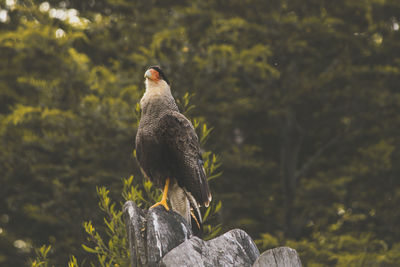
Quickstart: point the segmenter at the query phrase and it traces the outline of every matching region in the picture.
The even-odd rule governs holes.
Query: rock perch
[[[261,256],[254,242],[248,234],[242,230],[235,229],[209,241],[205,241],[193,235],[190,227],[182,216],[172,211],[167,212],[160,206],[150,210],[146,213],[142,209],[138,208],[134,202],[128,201],[124,206],[131,260],[131,267],[154,266],[248,266],[260,267],[262,266],[285,267],[300,267],[301,263],[296,251],[287,247],[282,247],[269,250],[263,253]]]

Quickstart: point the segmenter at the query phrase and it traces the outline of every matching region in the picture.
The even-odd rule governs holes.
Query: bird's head
[[[150,80],[154,82],[158,82],[162,80],[166,82],[169,86],[170,84],[168,80],[163,72],[159,66],[152,66],[148,68],[144,75],[144,76],[146,80]]]

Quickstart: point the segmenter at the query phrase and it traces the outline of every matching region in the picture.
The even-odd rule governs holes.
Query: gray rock
[[[185,219],[180,215],[172,211],[168,212],[165,211],[164,207],[160,206],[150,210],[149,210],[146,217],[147,221],[147,248],[148,266],[157,266],[157,264],[163,256],[192,236],[191,230]]]
[[[143,266],[249,266],[257,267],[262,266],[277,266],[281,267],[292,266],[296,267],[301,266],[300,260],[295,250],[285,247],[278,248],[266,251],[261,256],[251,237],[245,231],[238,229],[232,230],[218,237],[208,241],[205,241],[193,235],[190,227],[182,216],[172,211],[166,211],[161,205],[146,212],[141,209],[132,201],[125,202],[124,208],[132,267]]]
[[[125,218],[127,227],[127,232],[130,252],[131,258],[131,267],[142,266],[147,266],[146,240],[145,226],[146,226],[145,214],[135,203],[131,201],[127,201],[124,205],[123,209],[125,214]]]
[[[272,267],[302,267],[301,262],[296,250],[292,249],[288,247],[280,247],[268,250],[261,254],[261,255],[256,261],[252,267],[267,267],[265,266]]]
[[[160,266],[241,266],[251,266],[258,257],[259,255],[259,251],[250,237],[242,230],[236,229],[228,232],[223,235],[208,241],[204,241],[196,237],[193,237],[172,250],[161,259]]]
[[[132,201],[127,201],[124,205],[124,212],[126,220],[127,230],[132,267],[141,266],[157,266],[162,257],[171,250],[192,236],[192,232],[190,228],[183,217],[172,211],[166,211],[161,205],[146,212],[147,214]]]

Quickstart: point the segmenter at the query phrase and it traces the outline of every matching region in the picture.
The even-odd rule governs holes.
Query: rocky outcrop
[[[261,256],[257,259],[253,265],[253,267],[262,267],[266,266],[275,267],[302,267],[301,262],[296,250],[292,249],[288,247],[278,247],[280,248],[276,248],[268,250],[261,254]]]
[[[253,241],[244,231],[237,229],[228,232],[214,239],[208,241],[204,241],[195,236],[187,240],[172,250],[164,256],[160,262],[160,266],[243,266],[252,266],[253,262],[258,258],[259,252]]]
[[[295,250],[286,247],[278,248],[266,251],[261,256],[251,237],[245,232],[239,229],[235,229],[209,241],[205,241],[193,235],[189,226],[183,218],[178,214],[172,211],[167,212],[164,208],[160,206],[145,212],[136,206],[135,202],[127,201],[124,206],[131,260],[131,267],[142,266],[248,266],[301,266],[301,263]]]

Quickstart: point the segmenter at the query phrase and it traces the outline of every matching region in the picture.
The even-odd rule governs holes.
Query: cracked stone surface
[[[259,252],[250,236],[242,230],[238,229],[234,229],[218,237],[208,241],[204,241],[196,237],[193,237],[178,246],[164,256],[160,263],[160,266],[191,266],[195,267],[212,266],[251,266],[258,257],[259,256]]]
[[[147,257],[149,266],[156,266],[162,257],[179,245],[189,239],[193,235],[190,227],[182,216],[174,212],[166,212],[163,206],[159,206],[150,210],[149,210],[146,217],[147,225]]]
[[[131,267],[142,266],[147,266],[146,247],[146,241],[145,224],[146,226],[145,214],[135,203],[131,201],[127,201],[124,205],[123,210],[124,210],[127,232],[128,237],[129,247],[131,258]]]
[[[302,267],[301,262],[296,250],[292,249],[288,247],[279,247],[272,249],[268,250],[261,254],[261,256],[257,259],[253,265],[253,267],[267,267],[265,266],[272,267]]]

